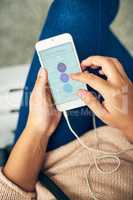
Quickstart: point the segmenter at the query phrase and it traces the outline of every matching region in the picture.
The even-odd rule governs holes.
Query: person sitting
[[[119,0],[108,1],[104,0],[86,0],[62,0],[54,0],[51,6],[39,40],[45,39],[63,33],[68,32],[73,36],[80,61],[84,60],[81,65],[83,69],[87,67],[88,72],[95,69],[98,65],[103,67],[100,75],[106,75],[108,81],[105,81],[99,77],[88,73],[84,73],[71,75],[71,78],[85,83],[89,85],[89,91],[80,91],[78,93],[88,106],[74,110],[80,114],[77,116],[70,116],[71,124],[88,150],[83,148],[74,137],[68,127],[64,117],[52,105],[52,110],[49,110],[51,106],[51,95],[50,90],[45,91],[45,87],[48,83],[48,75],[45,69],[40,69],[39,61],[36,53],[35,53],[25,86],[24,94],[14,141],[15,145],[9,158],[5,166],[1,169],[0,178],[0,200],[7,199],[26,199],[53,200],[54,196],[39,182],[38,177],[41,169],[49,177],[73,200],[98,199],[121,200],[133,200],[133,190],[132,186],[133,180],[133,167],[132,163],[133,159],[132,149],[133,135],[132,130],[133,112],[132,101],[133,97],[132,94],[133,88],[132,84],[133,78],[133,59],[125,48],[111,31],[109,27],[118,12],[119,4]],[[91,115],[82,115],[83,112],[90,113],[91,109],[97,116],[97,125],[98,141],[96,139]],[[101,104],[92,94],[92,88],[96,90],[105,98]],[[27,92],[33,91],[31,97],[25,102],[27,96]],[[105,57],[97,56],[86,58],[95,54],[100,55],[105,55]],[[129,104],[122,103],[123,96]],[[113,58],[111,57],[117,57],[120,61]],[[47,115],[51,111],[53,115]],[[95,146],[99,140],[99,145]]]
[[[93,4],[91,0],[54,0],[49,10],[48,15],[40,36],[39,41],[59,34],[65,33],[69,33],[73,36],[75,45],[77,50],[80,61],[91,55],[104,55],[112,57],[117,57],[123,65],[126,72],[129,78],[133,81],[133,68],[130,66],[133,66],[133,60],[128,52],[111,31],[109,27],[116,15],[118,11],[119,7],[119,0],[108,1],[106,0],[93,0]],[[30,95],[28,95],[33,89],[39,68],[40,64],[38,58],[37,53],[35,52],[29,73],[26,81],[22,103],[20,110],[19,118],[15,134],[15,143],[19,138],[24,129],[27,122],[29,110],[29,99]],[[87,107],[83,107],[74,110],[75,113],[78,113],[78,116],[74,115],[69,114],[72,126],[79,136],[81,136],[86,132],[93,129],[92,117],[91,110]],[[54,134],[51,137],[48,144],[47,151],[50,151],[58,148],[74,140],[76,138],[71,133],[66,123],[64,116],[62,116],[60,122],[57,127]],[[97,118],[96,123],[98,127],[103,126],[105,124]]]
[[[98,133],[99,148],[97,150],[96,143],[95,131],[89,131],[80,138],[82,142],[87,149],[83,148],[76,140],[59,148],[46,153],[48,142],[51,136],[54,132],[61,118],[61,113],[56,110],[52,100],[50,90],[48,87],[48,74],[45,68],[41,68],[38,75],[37,80],[30,98],[30,107],[28,120],[25,128],[19,139],[14,147],[6,164],[2,169],[0,173],[0,200],[17,200],[19,199],[26,200],[36,199],[41,200],[45,199],[50,200],[54,199],[53,195],[44,187],[38,181],[38,176],[41,169],[73,200],[95,199],[122,200],[132,200],[133,196],[133,189],[132,185],[133,181],[133,126],[133,85],[126,74],[120,62],[115,58],[99,56],[93,56],[88,58],[81,63],[82,69],[89,68],[96,68],[101,66],[101,73],[106,75],[107,81],[91,73],[82,72],[73,74],[70,74],[70,78],[87,84],[102,94],[104,98],[104,100],[101,104],[92,93],[86,90],[81,90],[77,91],[77,94],[95,114],[109,126],[104,126],[97,129]],[[123,88],[127,88],[126,92],[123,93]],[[123,94],[124,96],[124,103],[123,100]],[[126,107],[124,106],[127,101]]]

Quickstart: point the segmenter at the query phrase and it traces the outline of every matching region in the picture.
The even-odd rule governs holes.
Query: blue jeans
[[[52,4],[49,10],[47,18],[42,30],[39,40],[45,39],[62,33],[69,32],[73,36],[74,40],[77,50],[80,61],[88,57],[89,56],[97,54],[116,57],[122,62],[131,80],[133,80],[133,60],[126,49],[122,45],[113,33],[110,31],[109,26],[112,21],[117,13],[119,5],[119,1],[117,0],[112,1],[102,0],[63,0],[55,0]],[[31,66],[25,86],[18,122],[15,137],[15,142],[16,142],[23,130],[26,124],[29,110],[29,96],[25,103],[25,97],[28,91],[32,91],[37,75],[40,65],[37,54],[35,52]],[[90,110],[86,107],[81,108],[69,112],[70,116],[69,116],[71,124],[74,129],[80,136],[89,130],[93,128],[92,123],[92,118]],[[48,146],[48,150],[52,150],[57,148],[75,139],[68,128],[65,120],[63,116],[58,126],[50,140]],[[103,123],[97,118],[97,126],[101,126]]]

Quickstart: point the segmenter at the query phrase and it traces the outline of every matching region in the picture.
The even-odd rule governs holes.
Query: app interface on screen
[[[79,65],[76,59],[74,52],[73,47],[71,43],[67,43],[62,45],[61,45],[51,48],[44,50],[39,52],[40,56],[41,59],[43,64],[46,68],[48,72],[49,76],[49,82],[52,94],[56,105],[62,104],[67,102],[75,100],[79,98],[76,94],[78,90],[82,88],[82,89],[86,87],[85,86],[84,84],[79,82],[80,81],[74,81],[69,78],[69,74],[72,73],[79,72],[80,70],[78,65]]]

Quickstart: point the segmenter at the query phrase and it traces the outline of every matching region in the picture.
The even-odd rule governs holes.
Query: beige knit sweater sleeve
[[[17,186],[10,181],[3,175],[2,170],[1,168],[0,171],[0,200],[35,200],[36,198],[36,194],[34,193],[28,193],[22,190]]]

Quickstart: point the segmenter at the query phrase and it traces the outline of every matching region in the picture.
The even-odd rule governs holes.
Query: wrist
[[[47,143],[48,143],[50,137],[47,131],[44,130],[44,131],[31,127],[29,124],[27,124],[24,130],[24,133],[30,135],[32,136],[30,137],[37,138],[35,137],[40,138],[41,141]]]
[[[47,135],[38,133],[38,132],[32,130],[30,127],[26,126],[21,136],[15,145],[5,166],[3,170],[4,173],[7,178],[20,187],[24,190],[28,191],[29,192],[34,190],[38,175],[40,170],[43,165],[45,158],[45,153],[46,151],[49,138]]]
[[[50,137],[50,133],[48,132],[49,131],[44,128],[38,128],[38,125],[37,127],[28,120],[26,127],[25,126],[25,131],[23,132],[26,132],[30,134],[35,135],[46,138],[48,141]]]

